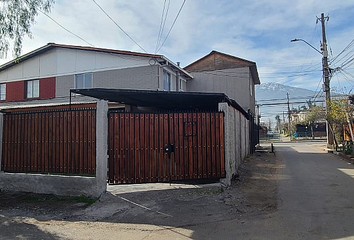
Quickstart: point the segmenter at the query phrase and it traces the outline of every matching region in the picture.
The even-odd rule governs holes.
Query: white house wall
[[[91,72],[96,72],[106,70],[130,68],[144,66],[149,66],[149,58],[145,57],[121,55],[107,53],[59,48],[55,48],[18,64],[1,72],[0,73],[0,82],[7,82],[32,79],[66,75],[78,73]]]

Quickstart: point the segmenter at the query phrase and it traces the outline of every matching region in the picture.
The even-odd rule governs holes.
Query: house
[[[5,64],[0,67],[0,106],[3,107],[21,104],[38,104],[68,102],[71,89],[98,88],[106,87],[118,89],[156,90],[159,91],[186,91],[187,83],[192,77],[189,73],[184,70],[162,55],[89,47],[66,45],[51,43],[48,44]]]
[[[225,185],[229,185],[243,159],[254,151],[254,146],[258,143],[255,136],[258,131],[254,123],[254,84],[260,84],[255,63],[212,51],[213,64],[210,71],[196,71],[209,57],[204,58],[192,64],[185,70],[161,55],[50,43],[0,67],[0,143],[0,189],[6,189],[65,195],[91,195],[98,196],[106,190],[107,174],[109,183],[115,184],[200,179],[222,179]],[[86,104],[65,105],[70,101]],[[221,87],[209,87],[210,83]]]
[[[250,111],[251,115],[255,117],[255,85],[260,84],[256,63],[220,52],[216,51],[212,51],[212,52],[187,66],[184,69],[193,76],[193,79],[187,83],[187,91],[216,92],[222,92],[242,106],[245,111]]]

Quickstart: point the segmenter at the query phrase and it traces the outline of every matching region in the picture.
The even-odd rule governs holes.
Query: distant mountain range
[[[319,93],[308,89],[294,87],[277,83],[263,83],[263,84],[256,86],[256,100],[260,107],[261,117],[262,115],[261,121],[266,122],[270,121],[273,122],[275,121],[275,116],[280,115],[282,120],[283,116],[286,120],[287,108],[287,93],[289,93],[290,108],[297,108],[304,105],[307,107],[306,101],[311,100],[324,101],[324,94],[321,89]],[[322,105],[322,102],[316,102],[316,105]]]
[[[290,99],[294,98],[299,99],[297,98],[309,99],[312,97],[314,97],[316,93],[314,91],[302,88],[299,88],[281,84],[277,83],[264,83],[256,86],[256,98],[257,102],[260,102],[264,100],[275,99],[286,99],[287,97],[287,93],[289,93],[289,97]]]

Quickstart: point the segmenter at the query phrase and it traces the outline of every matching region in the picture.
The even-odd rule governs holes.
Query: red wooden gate
[[[131,183],[164,182],[175,180],[204,179],[225,177],[224,140],[224,134],[223,113],[172,113],[160,114],[109,112],[109,184]],[[169,154],[163,149],[170,144],[172,146],[173,152]]]
[[[53,107],[49,109],[39,110],[27,109],[27,112],[17,112],[16,110],[8,111],[4,114],[2,152],[2,170],[6,172],[52,173],[82,175],[94,175],[96,172],[96,110],[94,107],[86,108],[60,109],[62,107]]]

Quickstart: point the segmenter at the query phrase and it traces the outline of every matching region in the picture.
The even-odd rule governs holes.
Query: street
[[[354,239],[353,218],[354,211],[353,166],[335,155],[324,152],[325,142],[287,142],[274,144],[276,153],[256,153],[251,157],[246,159],[240,170],[240,176],[231,187],[222,190],[218,184],[208,184],[204,186],[189,184],[118,185],[109,187],[109,192],[101,197],[99,201],[91,205],[62,201],[44,200],[37,198],[15,198],[0,192],[0,239],[181,239]]]
[[[230,232],[243,239],[354,239],[353,219],[354,213],[354,192],[353,185],[354,167],[333,154],[325,154],[323,142],[304,142],[290,143],[276,143],[275,146],[277,158],[283,163],[279,165],[280,170],[278,176],[278,207],[276,212],[264,217],[245,224],[239,227],[235,227],[236,223],[232,222],[208,225],[210,232],[204,233],[200,239],[206,238],[213,239],[211,235],[228,238]],[[218,235],[225,231],[225,235]]]

